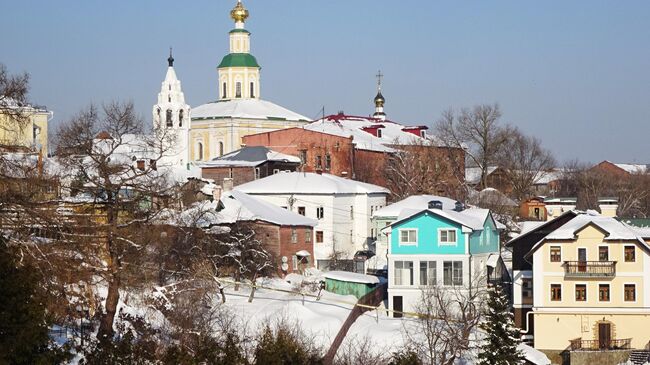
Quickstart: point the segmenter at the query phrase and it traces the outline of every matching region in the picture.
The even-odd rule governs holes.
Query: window
[[[274,169],[273,172],[273,174],[276,174],[280,172],[280,170],[278,169]]]
[[[223,142],[219,142],[218,147],[219,145],[219,156],[222,156],[224,153],[224,144]]]
[[[260,179],[260,168],[258,168],[256,167],[254,171],[255,174],[254,179]]]
[[[322,167],[322,157],[320,156],[316,156],[315,159],[315,168],[317,169],[321,169]]]
[[[225,82],[224,81],[222,88],[222,98],[227,98],[227,86]]]
[[[252,81],[250,84],[250,97],[253,98],[255,97],[254,87],[254,83]]]
[[[382,138],[382,131],[381,129],[377,129],[377,136],[378,138]]]
[[[198,142],[197,145],[197,160],[203,160],[203,144],[200,142]]]
[[[551,301],[561,301],[561,284],[551,284]]]
[[[317,207],[316,210],[316,215],[317,219],[323,219],[324,217],[324,207]]]
[[[168,102],[171,103],[172,101],[171,95],[169,95],[168,98]]]
[[[144,171],[145,169],[145,161],[143,160],[138,160],[137,163],[137,169],[141,171]]]
[[[301,164],[305,164],[307,160],[307,151],[305,150],[300,150],[299,153],[299,157],[301,161]]]
[[[599,261],[609,261],[609,248],[606,246],[599,246]]]
[[[522,278],[521,290],[522,296],[522,304],[532,304],[533,293],[532,280],[531,278]]]
[[[413,285],[413,261],[394,261],[394,285]]]
[[[608,284],[599,284],[599,301],[609,301],[610,299],[610,285]]]
[[[296,228],[292,228],[291,231],[291,243],[297,243],[297,232]]]
[[[636,295],[635,284],[625,284],[624,287],[624,300],[633,302],[636,301]]]
[[[229,178],[231,178],[231,180],[234,176],[234,171],[232,167],[230,168],[229,169]]]
[[[625,246],[624,249],[624,261],[627,262],[635,262],[635,246]]]
[[[184,116],[184,112],[185,111],[181,110],[179,112],[179,127],[182,127],[183,125]]]
[[[586,284],[576,284],[575,287],[575,300],[578,301],[586,301],[587,289],[587,288]]]
[[[294,271],[298,269],[298,257],[295,255],[293,255],[292,258],[292,268]]]
[[[316,243],[323,243],[323,231],[316,231]]]
[[[557,246],[551,246],[550,249],[550,261],[553,262],[561,262],[561,247]]]
[[[457,243],[456,230],[452,229],[442,229],[440,230],[439,231],[439,245],[454,245]]]
[[[425,130],[421,130],[420,132],[420,136],[423,138],[426,138],[426,132]]]
[[[354,220],[354,207],[352,206],[350,206],[350,219],[353,220]]]
[[[236,82],[236,96],[234,97],[238,98],[241,98],[241,82]]]
[[[310,229],[306,229],[305,232],[305,242],[307,243],[311,243],[312,239],[312,231]]]
[[[306,210],[304,206],[299,206],[297,209],[298,214],[305,216],[306,212]]]
[[[171,127],[173,126],[172,117],[172,110],[170,109],[169,108],[166,112],[166,125],[167,127]]]
[[[415,229],[400,229],[399,232],[400,236],[399,237],[399,245],[417,245],[417,230]]]
[[[420,261],[420,285],[436,285],[437,280],[436,279],[436,261]]]
[[[326,154],[325,159],[325,170],[328,170],[328,172],[331,168],[331,156],[328,154]]]
[[[462,273],[463,271],[462,265],[462,261],[444,261],[443,264],[443,284],[447,286],[456,285],[462,285],[463,283]]]

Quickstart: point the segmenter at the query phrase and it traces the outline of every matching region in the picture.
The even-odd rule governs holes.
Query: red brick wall
[[[232,169],[233,182],[233,186],[240,185],[254,180],[254,167],[205,167],[201,169],[203,178],[212,179],[214,180],[216,184],[221,184],[224,178],[230,177],[230,170]]]
[[[591,170],[599,171],[604,173],[613,175],[617,177],[628,177],[630,174],[626,171],[618,167],[612,163],[608,161],[604,161],[592,167]]]

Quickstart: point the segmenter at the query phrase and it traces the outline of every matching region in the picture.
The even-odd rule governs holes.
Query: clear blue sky
[[[385,74],[384,89],[388,118],[407,124],[432,124],[445,109],[499,102],[506,121],[542,139],[561,162],[573,158],[596,162],[602,160],[650,163],[650,1],[479,1],[277,0],[243,0],[251,15],[246,26],[252,33],[252,51],[262,66],[262,97],[313,118],[324,105],[328,114],[341,110],[349,114],[370,115],[378,68]],[[32,76],[31,100],[54,111],[57,124],[91,102],[132,99],[147,121],[165,73],[168,46],[174,46],[175,65],[188,102],[192,107],[217,98],[216,66],[228,49],[228,32],[234,25],[227,14],[236,1],[214,0],[171,1],[163,0],[113,1],[86,0],[66,1],[3,1],[0,7],[1,61],[13,72],[28,71]]]

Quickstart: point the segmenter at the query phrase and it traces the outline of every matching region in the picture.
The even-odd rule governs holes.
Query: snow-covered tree
[[[484,320],[478,327],[487,333],[483,343],[480,347],[480,351],[478,357],[480,365],[511,365],[522,364],[524,360],[523,354],[517,348],[520,342],[520,334],[518,330],[514,325],[513,315],[510,311],[507,298],[500,286],[496,285],[489,289],[488,294],[488,300],[486,304],[484,315]]]

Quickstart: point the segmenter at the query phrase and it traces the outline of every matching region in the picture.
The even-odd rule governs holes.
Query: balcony
[[[616,273],[616,261],[565,261],[563,265],[565,269],[565,277],[570,278],[601,277],[613,277]]]
[[[571,351],[597,351],[616,350],[620,350],[631,349],[631,339],[613,339],[604,341],[594,340],[585,340],[578,338],[579,339],[570,340],[570,347]]]

